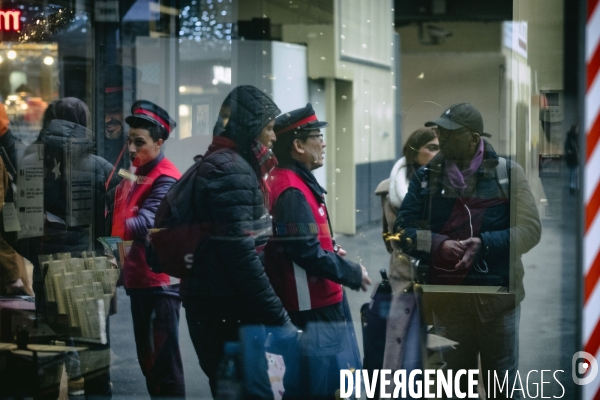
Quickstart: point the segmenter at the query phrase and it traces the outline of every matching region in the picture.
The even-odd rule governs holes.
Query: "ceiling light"
[[[44,56],[43,62],[44,64],[49,66],[53,64],[54,62],[54,58],[50,56],[46,56],[45,58]]]
[[[17,55],[16,51],[12,50],[9,50],[7,53],[7,58],[11,60],[12,60],[16,59]]]
[[[182,104],[180,105],[179,106],[179,116],[182,117],[186,117],[190,115],[190,110],[188,106],[183,104]]]

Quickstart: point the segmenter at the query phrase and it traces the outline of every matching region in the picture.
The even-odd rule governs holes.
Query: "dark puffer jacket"
[[[269,282],[256,248],[267,241],[265,234],[272,226],[267,213],[259,179],[257,163],[252,158],[251,144],[260,132],[280,111],[273,102],[256,88],[249,86],[240,86],[233,90],[227,100],[231,105],[231,116],[225,131],[215,138],[197,172],[194,191],[194,201],[197,221],[210,225],[210,236],[201,243],[194,255],[194,265],[189,276],[182,279],[180,293],[185,299],[213,300],[207,313],[213,313],[223,319],[233,318],[246,323],[256,323],[268,325],[283,325],[289,322],[287,314]]]
[[[94,146],[93,133],[85,127],[89,112],[84,102],[75,98],[65,98],[54,102],[48,108],[44,117],[44,126],[38,137],[38,143],[44,144],[44,209],[48,216],[42,241],[43,245],[41,251],[45,254],[60,252],[88,250],[90,242],[88,224],[73,224],[69,226],[67,189],[69,182],[77,180],[89,184],[94,198],[94,204],[88,204],[92,210],[95,237],[106,236],[110,233],[104,216],[105,202],[105,191],[104,184],[113,166],[103,159],[93,154]],[[27,164],[37,157],[37,154],[28,154],[34,149],[28,149],[21,164]],[[66,165],[65,154],[71,145],[71,169]]]
[[[439,266],[451,269],[455,262],[445,265],[436,255],[441,244],[447,239],[458,240],[468,238],[473,228],[473,235],[481,238],[484,252],[483,259],[479,266],[470,270],[462,283],[467,285],[500,286],[511,287],[518,304],[524,297],[523,280],[524,272],[521,255],[526,253],[539,242],[541,235],[541,223],[535,201],[522,168],[517,164],[507,161],[507,169],[511,190],[507,200],[498,182],[496,172],[498,157],[490,144],[484,141],[484,160],[475,174],[476,179],[473,193],[469,196],[460,197],[449,183],[444,156],[440,151],[427,166],[418,170],[410,183],[409,190],[402,203],[394,228],[395,232],[406,229],[406,236],[411,242],[404,240],[403,249],[411,255],[419,258],[430,266],[430,274]],[[508,303],[487,301],[476,301],[481,320],[488,319],[505,308]],[[431,230],[430,251],[422,251],[424,246],[418,244],[417,229]],[[509,278],[512,272],[514,281]]]

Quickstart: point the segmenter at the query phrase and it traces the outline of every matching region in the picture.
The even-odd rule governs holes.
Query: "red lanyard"
[[[109,182],[110,182],[123,155],[128,143],[126,142],[123,147],[117,159],[109,176],[105,184],[105,190],[108,190]]]

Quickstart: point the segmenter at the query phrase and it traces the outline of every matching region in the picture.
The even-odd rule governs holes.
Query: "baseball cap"
[[[428,127],[436,125],[449,130],[456,130],[462,128],[467,128],[478,133],[482,136],[491,137],[491,134],[484,132],[483,120],[479,111],[469,103],[459,103],[451,106],[442,113],[440,117],[434,120],[426,122],[424,126]]]

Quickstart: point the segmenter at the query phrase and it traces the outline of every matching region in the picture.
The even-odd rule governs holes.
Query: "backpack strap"
[[[179,210],[180,203],[176,201],[181,199],[180,187],[189,185],[188,179],[193,179],[190,187],[185,188],[193,193],[195,181],[195,176],[199,167],[203,164],[206,159],[205,155],[198,155],[194,157],[194,164],[182,175],[180,179],[173,184],[165,196],[164,199],[169,207],[170,219],[181,220],[181,216]],[[192,200],[193,196],[187,200]]]
[[[507,160],[502,157],[498,157],[498,163],[496,167],[496,179],[504,197],[504,198],[509,199],[509,190],[510,184],[508,176],[508,171]]]
[[[189,185],[188,180],[193,178],[192,186],[187,188],[187,190],[194,191],[195,178],[201,165],[208,159],[210,155],[223,151],[223,148],[219,148],[212,152],[201,155],[194,156],[194,163],[171,188],[167,193],[164,199],[168,203],[172,220],[181,220],[181,215],[177,206],[172,206],[181,204],[175,200],[177,196],[181,196],[179,189],[182,185]],[[189,200],[192,201],[193,195],[192,196]]]

